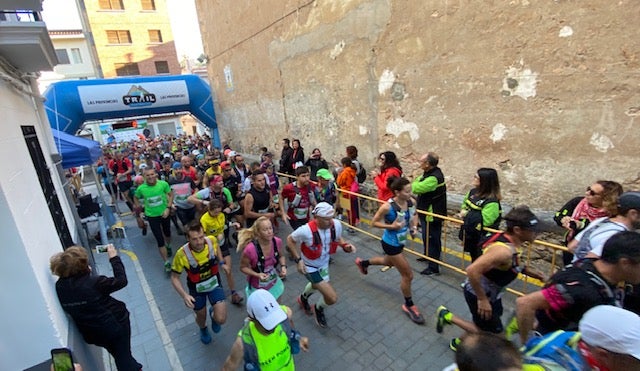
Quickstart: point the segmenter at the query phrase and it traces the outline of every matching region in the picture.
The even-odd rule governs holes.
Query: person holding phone
[[[113,277],[92,274],[86,249],[80,246],[73,246],[68,248],[63,252],[53,255],[50,260],[50,266],[51,272],[59,277],[56,286],[57,295],[63,309],[73,320],[84,339],[88,343],[103,347],[112,355],[119,371],[140,370],[143,366],[138,363],[131,353],[131,330],[128,311],[124,303],[112,297],[110,294],[123,288],[128,284],[125,269],[115,247],[111,244],[107,248],[108,257],[114,273]]]

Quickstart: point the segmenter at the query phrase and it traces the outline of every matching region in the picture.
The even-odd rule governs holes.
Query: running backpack
[[[578,343],[580,339],[580,332],[558,330],[540,337],[535,337],[531,339],[525,344],[521,350],[523,357],[523,370],[528,371],[564,370],[573,371],[580,371],[589,369],[578,348]]]

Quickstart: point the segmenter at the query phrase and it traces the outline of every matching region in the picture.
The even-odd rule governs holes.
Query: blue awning
[[[58,130],[51,128],[55,144],[62,158],[62,167],[65,169],[86,165],[93,165],[100,157],[102,153],[100,144],[96,141],[74,136]]]

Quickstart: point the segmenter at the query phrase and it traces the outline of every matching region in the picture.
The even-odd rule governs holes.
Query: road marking
[[[136,254],[128,250],[120,249],[119,251],[130,257],[134,265],[137,275],[146,298],[149,305],[153,320],[158,331],[172,370],[177,371],[183,371],[183,368],[180,362],[179,357],[160,314],[157,304],[146,279],[144,275],[140,264]]]

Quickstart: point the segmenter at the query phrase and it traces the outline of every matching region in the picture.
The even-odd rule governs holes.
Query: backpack
[[[357,167],[358,167],[356,175],[358,184],[359,183],[363,183],[366,181],[367,175],[366,169],[364,167],[361,163],[357,162]]]
[[[589,369],[578,348],[578,342],[580,339],[580,332],[558,330],[543,336],[531,338],[521,349],[523,356],[523,370],[532,371],[541,370],[558,370],[579,371]]]
[[[470,207],[463,219],[463,223],[459,232],[459,239],[463,240],[465,235],[468,236],[473,236],[477,239],[481,238],[484,226],[483,223],[482,208],[486,205],[493,202],[497,202],[501,213],[502,209],[498,199],[494,198],[488,198],[476,201],[476,202],[471,201],[475,193],[473,189],[469,194],[465,204]],[[485,227],[492,227],[497,229],[501,220],[501,216],[499,216],[497,220],[490,226]]]

